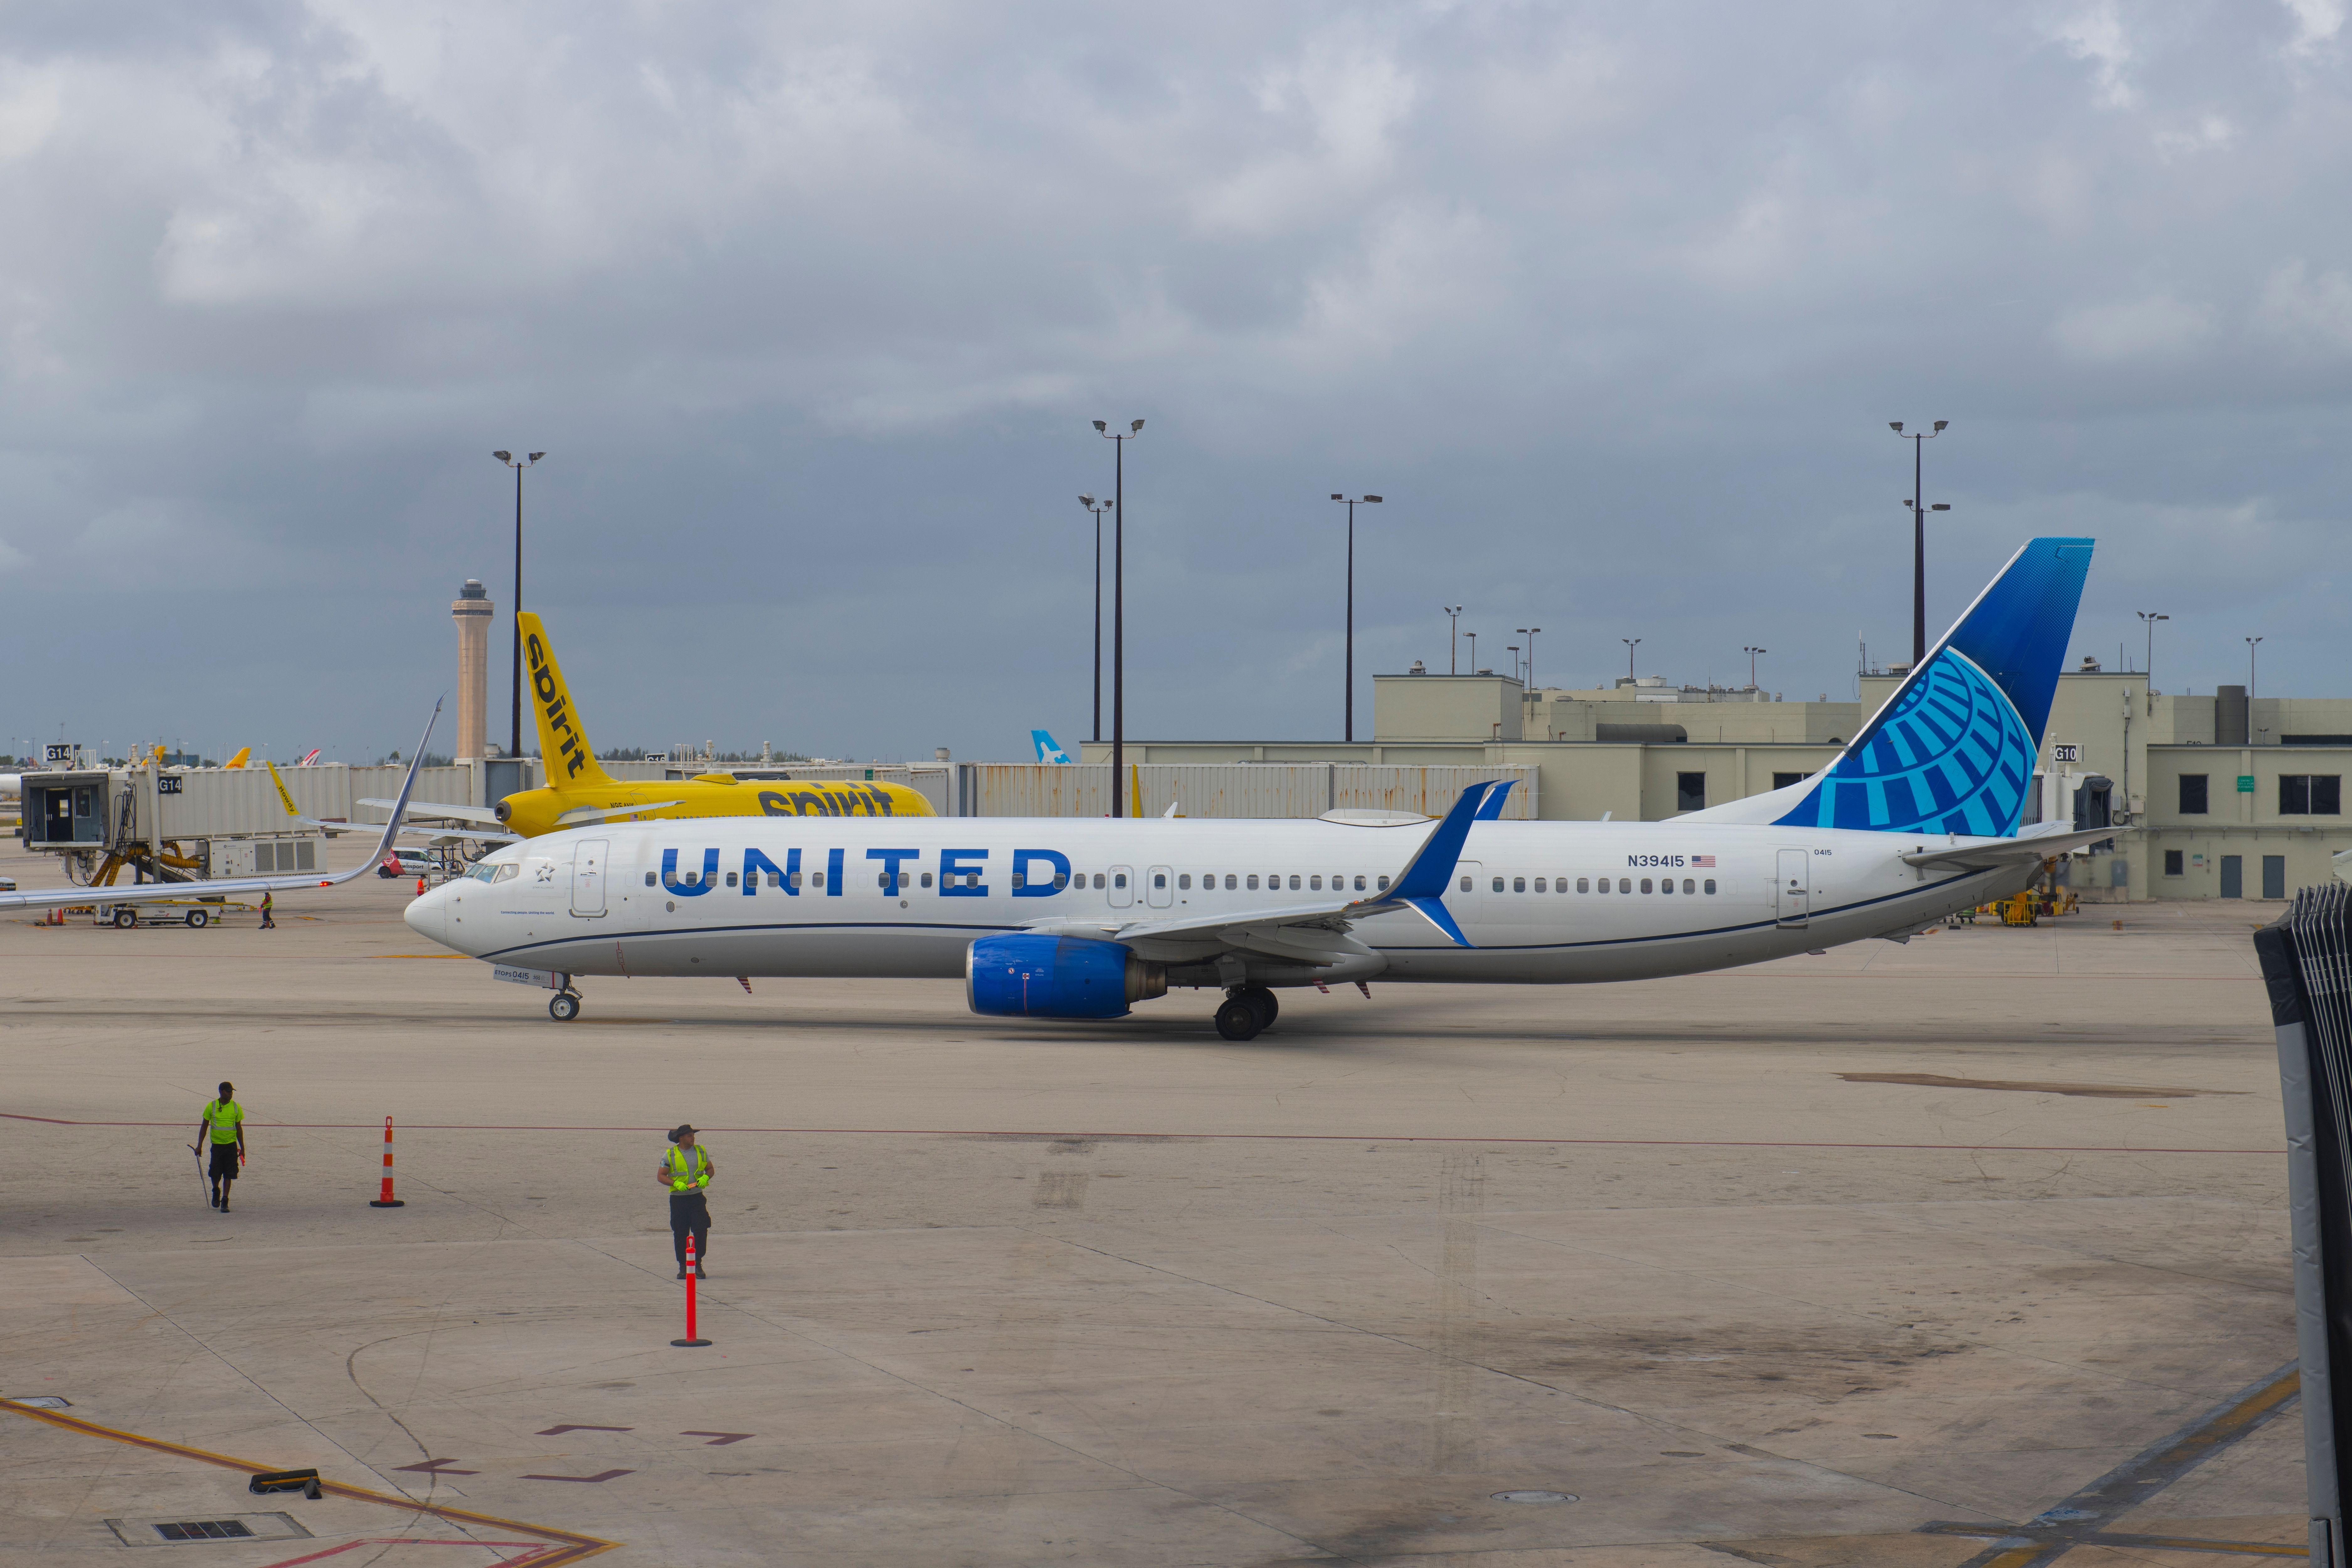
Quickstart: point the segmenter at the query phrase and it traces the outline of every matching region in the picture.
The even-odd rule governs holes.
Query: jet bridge
[[[78,767],[25,773],[22,784],[24,847],[57,855],[65,861],[69,879],[94,887],[113,886],[126,868],[135,881],[202,881],[213,877],[314,869],[318,832],[289,816],[263,771],[148,767],[117,769]]]

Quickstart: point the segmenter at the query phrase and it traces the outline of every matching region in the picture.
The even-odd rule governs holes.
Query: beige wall
[[[1374,677],[1374,736],[1381,740],[1438,739],[1472,741],[1515,740],[1521,738],[1521,683],[1513,678],[1491,676],[1401,675]]]

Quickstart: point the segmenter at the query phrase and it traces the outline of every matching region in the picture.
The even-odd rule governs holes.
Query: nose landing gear
[[[551,1016],[557,1022],[570,1022],[576,1018],[580,1010],[581,999],[577,993],[564,991],[558,994],[550,1000],[549,1010]]]
[[[1273,993],[1262,985],[1241,985],[1231,988],[1213,1016],[1220,1037],[1230,1041],[1247,1041],[1273,1024],[1278,1013],[1278,1005]]]

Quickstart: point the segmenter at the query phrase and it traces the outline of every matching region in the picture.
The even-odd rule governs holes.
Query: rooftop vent
[[[1412,663],[1407,672],[1410,675],[1425,675],[1426,671],[1423,660],[1416,659]]]

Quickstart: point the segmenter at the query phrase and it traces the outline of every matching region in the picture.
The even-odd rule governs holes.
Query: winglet
[[[1470,943],[1441,900],[1435,898],[1416,897],[1402,900],[1460,947],[1470,947]]]
[[[1435,900],[1442,897],[1451,879],[1472,825],[1494,784],[1490,781],[1468,785],[1390,889],[1386,898],[1391,901],[1409,902],[1420,899]]]
[[[288,816],[299,821],[304,819],[285,783],[276,769],[273,762],[265,760],[265,766],[268,772],[282,805]]]
[[[1517,780],[1506,780],[1495,784],[1476,814],[1475,820],[1486,821],[1499,820],[1506,798]]]
[[[392,852],[425,755],[425,746],[446,699],[438,700],[415,748],[401,790],[394,802],[382,837],[370,864],[380,864]]]

